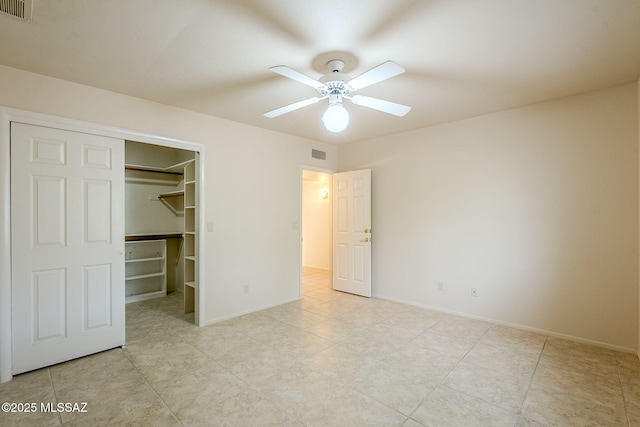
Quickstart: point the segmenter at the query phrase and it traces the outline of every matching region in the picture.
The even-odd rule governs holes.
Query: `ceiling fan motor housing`
[[[353,89],[346,84],[351,78],[351,77],[340,72],[344,66],[344,61],[335,59],[327,62],[327,67],[331,72],[322,76],[319,80],[324,85],[317,89],[322,96],[330,96],[334,95],[347,96]]]

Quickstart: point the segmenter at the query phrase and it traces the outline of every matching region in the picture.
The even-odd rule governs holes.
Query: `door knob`
[[[362,242],[368,242],[371,240],[369,238],[365,238],[365,239],[359,241]]]
[[[371,229],[368,228],[364,230],[364,233],[371,233]]]

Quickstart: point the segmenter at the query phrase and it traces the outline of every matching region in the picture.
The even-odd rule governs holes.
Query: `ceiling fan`
[[[330,132],[341,132],[347,127],[349,120],[348,112],[343,106],[343,99],[349,99],[352,103],[370,108],[400,117],[405,116],[412,108],[408,106],[366,96],[350,94],[356,91],[398,75],[405,72],[404,68],[392,61],[387,61],[353,78],[341,72],[345,64],[343,60],[335,59],[328,62],[327,66],[330,72],[316,80],[286,66],[281,65],[269,68],[269,70],[302,83],[317,90],[320,96],[310,98],[281,107],[264,113],[264,117],[273,118],[318,102],[324,99],[329,98],[329,105],[323,116],[323,123]]]

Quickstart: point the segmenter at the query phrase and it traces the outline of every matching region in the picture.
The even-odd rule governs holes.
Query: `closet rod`
[[[140,171],[158,173],[168,174],[177,175],[183,175],[183,172],[166,171],[162,170],[158,170],[149,168],[137,167],[129,166],[125,166],[125,170]]]

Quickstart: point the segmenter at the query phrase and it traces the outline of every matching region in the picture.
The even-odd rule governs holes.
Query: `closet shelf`
[[[145,274],[130,276],[125,277],[125,280],[129,281],[133,280],[137,280],[147,278],[165,276],[166,274],[164,271],[162,272]],[[166,290],[164,290],[164,291],[166,295]]]
[[[160,167],[141,165],[129,164],[125,164],[125,170],[131,170],[149,172],[162,173],[178,175],[184,175],[184,167],[194,160],[188,160],[183,162],[173,165],[165,167]]]
[[[167,192],[159,194],[158,197],[159,199],[164,198],[177,197],[184,196],[184,190],[179,190],[177,191]]]
[[[165,258],[163,257],[148,257],[150,258],[145,258],[129,259],[125,260],[125,263],[134,263],[141,262],[160,261],[164,261]]]
[[[171,232],[167,233],[149,233],[133,234],[129,234],[125,235],[125,241],[128,242],[132,241],[151,240],[161,240],[171,238],[182,238],[183,236],[182,232]]]

